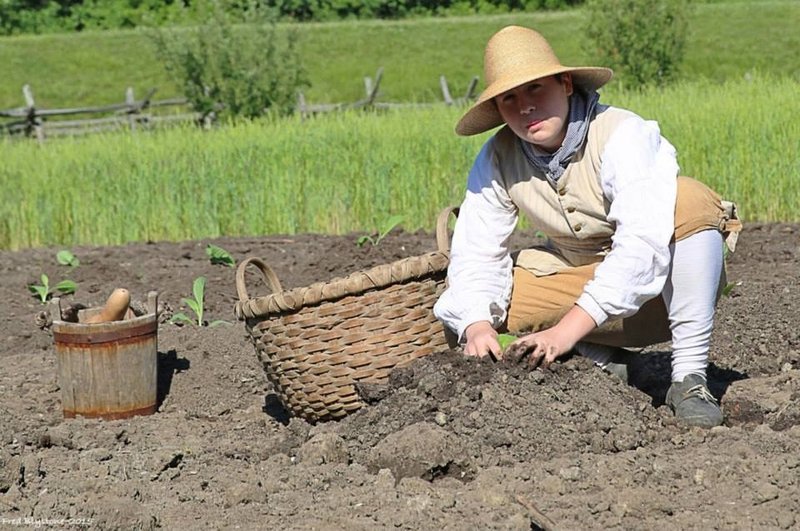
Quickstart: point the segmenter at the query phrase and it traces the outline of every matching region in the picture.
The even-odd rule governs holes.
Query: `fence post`
[[[34,97],[31,89],[29,85],[25,84],[22,89],[26,105],[26,118],[27,122],[26,131],[26,135],[31,136],[35,136],[38,142],[41,143],[45,140],[44,132],[41,118],[37,116],[36,111]]]
[[[447,81],[444,75],[440,75],[440,85],[444,100],[446,105],[452,105],[453,101],[452,97],[450,93]]]
[[[471,100],[475,98],[474,92],[478,82],[478,77],[476,74],[471,80],[469,84],[464,98],[467,101]]]
[[[157,91],[157,87],[152,87],[147,93],[141,103],[136,106],[136,121],[141,126],[143,125],[146,129],[151,127],[152,124],[151,119],[152,114],[146,111],[151,107],[151,103],[154,95]]]
[[[216,112],[213,110],[202,116],[201,122],[202,128],[206,130],[210,130],[216,120]]]
[[[301,120],[305,120],[307,117],[307,104],[304,95],[302,91],[298,91],[298,109],[300,113]]]
[[[138,114],[138,110],[135,105],[135,100],[134,91],[133,87],[127,87],[125,95],[125,102],[128,106],[127,112],[129,125],[132,132],[136,130],[136,114]]]
[[[372,92],[373,88],[372,80],[369,76],[365,76],[364,79],[365,93],[367,98],[369,98]]]
[[[376,99],[383,73],[383,67],[379,67],[376,73],[374,84],[370,77],[365,77],[364,80],[367,99],[366,98],[365,105],[367,107],[372,106],[375,100]]]

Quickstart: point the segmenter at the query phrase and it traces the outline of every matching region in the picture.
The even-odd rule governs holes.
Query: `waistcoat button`
[[[582,227],[582,225],[580,224],[576,224],[573,228],[575,232],[577,232],[581,231]]]

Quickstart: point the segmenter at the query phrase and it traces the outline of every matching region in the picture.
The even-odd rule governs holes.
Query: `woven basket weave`
[[[244,321],[259,358],[283,405],[293,414],[313,422],[341,418],[363,406],[355,388],[355,382],[379,383],[385,381],[392,370],[409,364],[416,359],[447,348],[452,339],[432,313],[433,305],[445,288],[446,271],[449,261],[447,227],[448,216],[458,210],[451,207],[441,213],[437,222],[438,251],[408,258],[354,273],[346,277],[283,291],[275,273],[260,258],[249,258],[238,265],[236,281],[239,300],[234,307],[237,318]],[[248,267],[256,267],[272,294],[250,299],[245,284],[245,273]]]

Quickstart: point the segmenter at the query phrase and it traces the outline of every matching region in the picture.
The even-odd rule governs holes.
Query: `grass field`
[[[392,215],[403,215],[405,229],[432,229],[436,213],[445,205],[461,202],[468,169],[487,134],[465,139],[454,134],[453,126],[463,109],[439,107],[410,111],[395,111],[382,114],[345,113],[304,121],[293,119],[247,123],[204,131],[194,128],[165,130],[153,133],[105,135],[55,141],[42,146],[26,141],[0,142],[0,188],[5,192],[0,208],[0,249],[59,244],[111,244],[137,240],[176,240],[209,237],[304,232],[337,233],[370,232]],[[746,220],[800,221],[796,206],[800,203],[800,168],[797,149],[800,136],[796,81],[760,75],[751,80],[681,83],[667,89],[634,94],[611,89],[603,95],[604,101],[635,110],[648,118],[660,120],[663,132],[678,149],[683,173],[696,176],[738,203]]]
[[[5,195],[0,207],[0,249],[47,245],[112,244],[130,241],[304,232],[370,232],[393,214],[403,215],[405,229],[431,228],[439,208],[461,201],[467,171],[486,135],[466,139],[454,136],[453,125],[464,109],[443,107],[377,114],[349,113],[303,121],[296,119],[242,123],[206,131],[184,128],[137,134],[116,134],[50,141],[43,146],[27,141],[0,140],[0,187]],[[800,76],[800,1],[756,1],[697,5],[683,80],[665,89],[633,93],[613,82],[603,89],[603,101],[631,109],[662,124],[662,131],[678,149],[683,174],[696,176],[738,203],[746,220],[800,221],[800,105],[796,99]],[[438,76],[445,73],[456,96],[481,67],[483,42],[496,29],[511,22],[535,26],[548,36],[566,64],[587,63],[580,42],[571,38],[582,11],[390,22],[347,22],[301,26],[304,53],[314,86],[307,94],[309,101],[347,101],[362,97],[361,77],[384,65],[383,100],[435,100],[438,96]],[[162,97],[174,95],[141,31],[0,38],[0,61],[11,66],[0,79],[0,108],[20,105],[19,86],[27,81],[33,85],[40,105],[50,107],[119,101],[131,79],[141,95],[147,87],[160,86]]]
[[[385,72],[381,98],[388,101],[434,100],[439,97],[438,76],[445,74],[455,95],[464,91],[471,76],[481,75],[483,47],[487,38],[501,26],[511,23],[534,26],[549,38],[565,65],[589,62],[585,44],[573,38],[584,14],[578,9],[564,12],[522,14],[468,18],[426,19],[393,22],[366,21],[300,25],[302,55],[313,86],[306,93],[310,102],[352,101],[363,96],[362,78],[383,65]],[[66,107],[122,101],[126,87],[133,86],[139,95],[156,86],[158,99],[177,95],[177,90],[156,60],[149,41],[142,30],[0,38],[0,64],[5,65],[0,80],[0,109],[22,106],[21,86],[30,83],[40,107]],[[774,73],[800,80],[800,2],[793,0],[765,0],[754,2],[728,2],[696,5],[682,78],[739,79],[748,72]]]

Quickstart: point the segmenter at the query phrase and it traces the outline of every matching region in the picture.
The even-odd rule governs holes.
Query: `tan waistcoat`
[[[534,248],[521,251],[515,258],[515,263],[538,276],[553,274],[565,268],[579,266],[601,261],[610,252],[615,226],[607,220],[610,204],[604,197],[600,182],[601,155],[611,134],[623,120],[633,115],[629,111],[598,105],[598,112],[590,127],[584,146],[573,158],[554,188],[543,173],[537,170],[528,162],[519,145],[518,137],[507,126],[500,130],[495,137],[495,149],[499,166],[499,179],[522,214],[530,220],[533,228],[541,231],[548,236],[550,242],[547,248]]]

